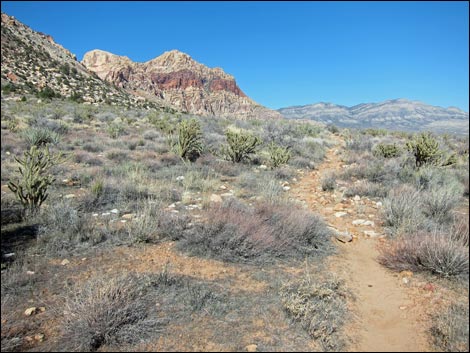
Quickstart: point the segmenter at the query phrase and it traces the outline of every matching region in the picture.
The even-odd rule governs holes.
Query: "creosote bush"
[[[372,152],[373,152],[374,156],[379,157],[388,158],[392,158],[400,156],[402,152],[400,148],[394,143],[395,144],[379,144],[374,148]]]

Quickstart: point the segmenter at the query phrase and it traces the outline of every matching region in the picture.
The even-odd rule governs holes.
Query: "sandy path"
[[[365,236],[364,231],[373,231],[379,234],[384,234],[380,224],[379,208],[373,201],[363,198],[359,200],[351,198],[342,198],[342,191],[324,192],[320,189],[322,177],[332,171],[341,171],[342,163],[337,154],[343,142],[336,136],[337,145],[330,149],[324,161],[317,170],[304,175],[292,191],[296,197],[306,202],[310,209],[321,214],[329,225],[340,231],[348,231],[354,236],[353,241],[348,243],[338,242],[339,253],[330,260],[330,269],[343,278],[356,297],[356,301],[350,305],[356,318],[346,329],[347,334],[353,338],[354,342],[348,350],[353,351],[430,351],[420,319],[422,313],[420,308],[415,305],[406,288],[400,284],[403,279],[381,266],[376,260],[378,253],[377,247],[385,240],[378,237]],[[373,221],[375,225],[353,225],[351,221],[361,219]],[[334,216],[339,212],[347,212],[341,217]]]

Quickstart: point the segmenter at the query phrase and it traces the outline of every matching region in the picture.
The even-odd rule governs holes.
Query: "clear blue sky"
[[[406,98],[444,107],[453,106],[469,111],[469,6],[467,2],[192,2],[16,2],[2,1],[2,11],[14,16],[35,30],[50,34],[59,43],[81,58],[89,50],[100,49],[127,56],[135,61],[147,61],[171,49],[183,51],[208,67],[221,67],[228,73],[234,75],[240,88],[254,100],[271,108],[308,104],[322,101],[351,106],[363,102],[379,102],[387,99]]]

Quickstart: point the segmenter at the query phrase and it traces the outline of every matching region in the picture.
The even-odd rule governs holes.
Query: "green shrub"
[[[43,99],[49,99],[56,98],[60,98],[61,96],[60,94],[55,92],[54,90],[47,86],[45,88],[37,93],[37,97]]]
[[[323,177],[321,181],[322,190],[325,191],[332,191],[335,189],[336,185],[336,178],[334,173],[330,173]]]
[[[426,164],[437,165],[440,163],[442,154],[440,150],[438,141],[434,138],[430,132],[424,132],[414,136],[413,140],[406,143],[406,146],[409,152],[413,153],[415,160],[415,165],[419,168]]]
[[[24,152],[24,159],[14,158],[20,164],[19,171],[21,175],[21,179],[14,182],[9,180],[8,186],[25,208],[34,213],[38,210],[41,205],[47,198],[47,188],[53,183],[55,179],[49,172],[50,168],[65,161],[64,155],[60,153],[56,155],[51,155],[48,148],[40,149],[36,146],[31,146],[30,150]]]
[[[272,143],[268,146],[269,158],[269,164],[270,164],[272,168],[276,168],[284,164],[287,164],[291,156],[289,149],[289,147],[283,147],[278,145],[273,142],[270,142]]]
[[[249,133],[245,132],[237,132],[228,130],[226,133],[226,136],[228,145],[222,146],[222,154],[229,160],[235,163],[238,163],[249,158],[250,155],[256,152],[257,147],[263,143],[260,138]]]
[[[177,125],[177,141],[172,146],[176,154],[177,154],[183,159],[193,161],[202,154],[204,146],[203,145],[203,140],[201,128],[200,124],[195,118],[183,121]]]
[[[112,122],[114,123],[109,124],[107,128],[107,130],[110,136],[114,139],[115,139],[123,134],[125,130],[123,126],[121,124]]]
[[[401,150],[395,143],[393,144],[379,144],[375,147],[373,151],[373,155],[377,157],[390,158],[392,158],[400,156],[402,151]]]

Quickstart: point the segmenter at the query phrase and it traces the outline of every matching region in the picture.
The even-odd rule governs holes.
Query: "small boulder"
[[[343,217],[343,216],[347,215],[347,212],[337,212],[333,215],[335,215],[335,217],[340,218],[338,217]]]
[[[27,309],[26,309],[24,313],[27,316],[31,316],[37,313],[40,310],[36,307],[31,307]]]
[[[247,345],[245,348],[247,352],[256,352],[257,350],[257,345],[255,344],[249,344],[251,345]]]
[[[217,203],[221,203],[223,201],[221,196],[216,194],[212,194],[210,197],[210,202]]]
[[[71,262],[67,259],[63,259],[65,260],[62,260],[61,265],[64,266],[69,264]]]
[[[353,239],[352,235],[348,232],[347,231],[343,232],[336,232],[335,235],[334,235],[337,240],[344,243],[351,242]]]

